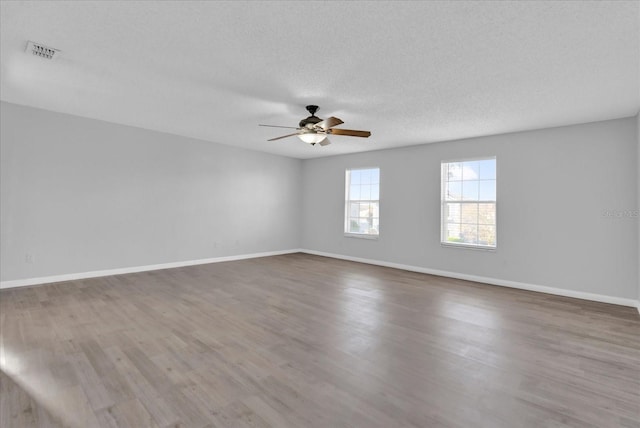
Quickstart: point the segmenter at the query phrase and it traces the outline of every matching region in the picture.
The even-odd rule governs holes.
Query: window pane
[[[380,172],[378,168],[371,170],[371,182],[372,184],[376,184],[380,183],[379,176],[379,172]]]
[[[488,201],[496,201],[496,180],[480,180],[479,183],[479,200]]]
[[[468,200],[477,201],[479,194],[479,182],[476,180],[469,181],[462,181],[462,188],[463,200]]]
[[[491,203],[485,204],[478,204],[478,223],[488,225],[495,225],[495,219],[496,221],[495,212],[495,204]]]
[[[350,184],[360,184],[361,182],[361,171],[359,170],[351,170],[350,173]]]
[[[463,243],[476,244],[478,240],[477,236],[478,226],[474,224],[461,224],[461,230],[460,237]]]
[[[372,203],[372,205],[373,217],[379,218],[379,203]]]
[[[462,200],[462,181],[451,181],[447,183],[445,191],[445,200]]]
[[[360,198],[358,199],[365,200],[370,200],[371,198],[371,187],[370,185],[366,185],[362,184],[360,190]]]
[[[456,223],[447,223],[446,225],[445,236],[445,241],[450,242],[462,242],[462,239],[460,238],[461,228],[460,224]]]
[[[462,178],[462,164],[460,163],[455,162],[453,163],[448,163],[447,178],[449,180],[461,180]]]
[[[468,203],[464,203],[466,204],[462,204],[461,211],[461,223],[471,223],[476,224],[478,219],[478,204]]]
[[[496,242],[495,226],[479,225],[478,228],[478,244],[483,245],[495,246]]]
[[[360,208],[359,207],[359,203],[354,203],[352,202],[348,205],[350,205],[349,213],[349,217],[358,217]]]
[[[378,218],[374,218],[373,221],[373,227],[371,231],[377,233],[379,233],[379,220]]]
[[[349,199],[352,200],[359,200],[360,198],[360,185],[353,185],[353,183],[350,187],[349,194]]]
[[[496,179],[496,159],[490,159],[486,160],[479,161],[480,171],[479,179]]]
[[[378,200],[379,198],[379,185],[377,184],[371,186],[371,200]]]
[[[359,226],[360,233],[365,233],[365,234],[369,233],[370,225],[368,220],[366,219],[360,218],[362,219],[359,219]]]
[[[463,163],[462,174],[462,178],[464,181],[471,180],[477,180],[479,177],[479,161],[468,161]]]
[[[461,223],[461,208],[459,203],[446,203],[445,206],[444,218],[447,223]]]
[[[371,170],[360,170],[361,178],[361,184],[370,184],[371,182]]]

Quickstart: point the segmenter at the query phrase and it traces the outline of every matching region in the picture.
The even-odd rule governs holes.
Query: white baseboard
[[[150,265],[111,269],[78,273],[65,274],[52,276],[3,281],[0,282],[0,289],[14,288],[41,284],[67,281],[90,278],[131,273],[165,269],[197,265],[222,262],[239,260],[279,255],[301,252],[301,249],[291,249],[287,250],[275,251],[257,253],[236,255],[203,259],[184,261]]]
[[[291,249],[284,250],[210,258],[150,265],[94,271],[24,279],[4,281],[0,281],[0,289],[4,289],[67,281],[156,270],[247,259],[280,255],[301,252],[309,254],[375,265],[428,274],[526,290],[546,293],[625,306],[636,307],[640,315],[640,300],[631,299],[577,291],[499,279],[439,270],[378,260],[355,257],[306,249]]]
[[[306,249],[302,249],[301,252],[309,254],[339,259],[381,266],[422,273],[465,280],[513,288],[539,292],[575,298],[619,305],[624,306],[637,307],[640,314],[640,301],[631,299],[570,290],[552,287],[499,279],[439,270],[377,260],[349,256]]]

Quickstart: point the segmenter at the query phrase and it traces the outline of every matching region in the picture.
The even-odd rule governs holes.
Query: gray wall
[[[640,179],[637,169],[640,159],[640,117],[574,126],[302,161],[171,135],[5,103],[0,104],[1,132],[1,214],[0,265],[3,281],[300,248],[427,268],[632,299],[640,298],[639,251],[640,234],[637,217],[604,217],[603,212],[622,212],[635,209],[640,199]],[[441,247],[439,243],[440,160],[496,155],[498,159],[498,249],[494,252]],[[344,171],[347,167],[381,167],[381,235],[378,241],[343,237]]]
[[[637,151],[637,163],[636,167],[637,181],[637,203],[636,207],[640,215],[640,111],[636,118],[636,129]],[[638,300],[638,309],[640,312],[640,223],[638,225],[638,242],[637,240],[638,248],[638,258],[637,262],[638,270],[638,292],[637,296]],[[639,217],[636,222],[640,222],[640,219]]]
[[[638,295],[638,219],[607,217],[602,212],[632,210],[637,206],[637,159],[636,118],[618,120],[411,147],[304,161],[303,218],[302,247],[311,250],[453,272],[624,298],[636,299]],[[440,161],[445,160],[496,155],[498,164],[498,249],[494,252],[440,246]],[[380,237],[377,241],[343,237],[344,189],[344,172],[347,167],[381,167]]]
[[[1,107],[1,277],[2,281],[251,253],[299,248],[301,199],[301,161],[145,130],[10,104],[2,102]]]

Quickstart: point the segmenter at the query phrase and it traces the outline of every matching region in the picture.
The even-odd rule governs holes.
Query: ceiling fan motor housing
[[[323,120],[313,115],[304,119],[299,122],[299,127],[302,128],[311,128],[317,123],[321,122]],[[306,125],[311,125],[309,126]]]
[[[306,108],[311,115],[311,116],[308,117],[304,119],[299,122],[299,127],[302,128],[313,128],[313,125],[322,121],[322,119],[318,118],[315,114],[319,107],[315,105],[310,105],[306,106]],[[312,126],[307,126],[310,125]]]

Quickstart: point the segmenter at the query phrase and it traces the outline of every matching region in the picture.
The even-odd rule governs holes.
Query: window
[[[372,237],[378,236],[379,232],[379,181],[380,172],[379,168],[372,168],[368,169],[349,169],[346,171],[345,212],[345,234],[353,236]]]
[[[484,248],[496,248],[496,157],[472,160],[441,162],[442,181],[441,200],[441,243],[446,244]]]

